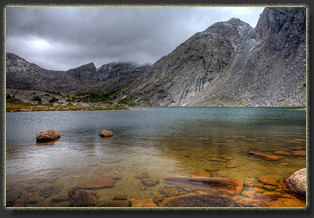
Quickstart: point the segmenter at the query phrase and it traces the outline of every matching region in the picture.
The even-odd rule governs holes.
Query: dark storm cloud
[[[184,7],[75,7],[8,7],[6,13],[6,36],[7,52],[12,52],[44,68],[64,70],[82,65],[93,61],[97,67],[109,62],[114,62],[128,61],[142,63],[153,63],[163,56],[166,55],[195,33],[204,30],[217,21],[225,21],[233,17],[238,17],[254,26],[263,8],[236,8]]]

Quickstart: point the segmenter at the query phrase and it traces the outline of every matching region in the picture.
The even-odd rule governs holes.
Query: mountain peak
[[[94,72],[94,73],[96,72],[96,68],[93,62],[87,64],[85,64],[78,67],[67,70],[70,72],[74,71],[89,72]]]

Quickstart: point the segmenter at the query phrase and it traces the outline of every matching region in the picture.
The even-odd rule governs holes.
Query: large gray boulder
[[[298,194],[302,196],[306,197],[306,168],[302,169],[297,171],[287,179],[286,180],[287,185]]]

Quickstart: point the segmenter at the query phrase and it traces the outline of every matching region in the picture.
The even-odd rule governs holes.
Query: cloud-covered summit
[[[215,22],[228,20],[233,17],[237,17],[255,27],[258,17],[264,8],[247,7],[243,8],[235,7],[225,7],[221,8],[215,7],[6,7],[6,52],[12,52],[46,69],[59,70],[66,70],[87,63],[94,62],[97,67],[110,62],[124,62],[153,63],[169,53],[195,33],[204,30]]]

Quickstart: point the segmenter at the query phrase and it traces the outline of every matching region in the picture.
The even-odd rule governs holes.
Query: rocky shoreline
[[[158,190],[159,193],[145,199],[135,198],[125,195],[116,195],[111,199],[101,200],[101,195],[97,190],[113,188],[121,177],[114,178],[108,177],[98,177],[79,180],[77,186],[73,190],[69,190],[67,194],[57,194],[53,188],[50,189],[46,187],[42,189],[31,184],[26,184],[25,191],[27,198],[21,198],[22,194],[11,188],[7,188],[7,207],[22,207],[26,206],[37,207],[306,207],[306,178],[305,173],[306,169],[302,169],[287,179],[276,180],[271,178],[258,178],[253,181],[244,181],[226,178],[205,176],[179,177],[166,178],[162,181],[157,178],[152,177],[146,172],[136,175],[135,178],[141,180],[145,188],[154,186],[161,182],[165,182]],[[296,186],[301,187],[301,192],[295,190]]]
[[[12,186],[7,188],[7,207],[22,207],[26,206],[37,207],[306,207],[306,197],[307,193],[306,184],[306,168],[297,171],[287,178],[277,179],[269,177],[248,178],[243,180],[223,177],[212,177],[212,172],[219,169],[204,169],[211,172],[191,172],[187,177],[168,177],[161,179],[155,176],[151,176],[149,172],[144,172],[133,175],[135,179],[140,181],[140,192],[153,187],[157,187],[158,193],[153,194],[150,198],[132,198],[132,196],[122,195],[117,195],[110,199],[105,199],[101,198],[101,194],[98,190],[115,188],[117,182],[123,178],[123,175],[115,172],[115,176],[102,176],[104,172],[97,172],[94,177],[81,178],[77,180],[71,190],[68,190],[66,195],[57,193],[54,186],[48,187],[42,184],[53,183],[57,178],[48,179],[42,182],[39,186],[33,183],[22,187],[23,192],[17,192]],[[291,152],[285,151],[274,151],[273,154],[282,156],[276,156],[252,151],[248,152],[248,155],[271,162],[280,160],[287,156],[306,156],[306,151],[297,148]],[[52,129],[50,130],[36,132],[37,141],[54,141],[60,139],[61,135],[56,131]],[[228,156],[224,157],[210,157],[207,161],[223,163],[234,160],[233,157]],[[113,159],[109,160],[102,160],[100,164],[115,164],[124,161],[124,159]],[[108,130],[102,130],[99,135],[101,137],[113,137],[114,133]],[[238,166],[230,165],[226,165],[227,168],[235,168]]]

